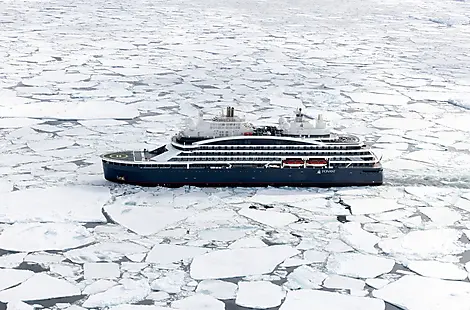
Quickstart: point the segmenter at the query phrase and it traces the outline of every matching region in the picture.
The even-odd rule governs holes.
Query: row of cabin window
[[[315,156],[338,155],[359,156],[372,156],[369,152],[365,151],[359,152],[355,152],[341,153],[337,151],[326,151],[322,152],[314,151],[300,151],[288,153],[280,153],[276,150],[277,151],[265,152],[255,152],[257,153],[249,152],[239,152],[235,153],[229,152],[219,152],[215,153],[213,152],[195,151],[188,153],[180,153],[179,156],[218,156],[222,155],[227,156],[227,155],[232,156],[240,155],[253,156],[260,155],[283,156],[291,156],[304,155]]]

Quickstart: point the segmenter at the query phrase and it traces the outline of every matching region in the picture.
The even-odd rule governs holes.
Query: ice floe
[[[368,232],[362,229],[360,223],[350,222],[343,224],[340,228],[340,239],[353,248],[359,251],[372,254],[376,254],[379,252],[375,246],[380,240],[376,235]]]
[[[423,276],[428,277],[444,279],[449,280],[463,280],[467,278],[467,273],[462,266],[452,263],[448,263],[436,261],[409,261],[406,266],[411,270]]]
[[[82,306],[86,308],[98,308],[114,306],[122,304],[133,303],[139,302],[144,299],[150,292],[150,288],[148,283],[146,279],[138,280],[126,279],[122,279],[118,285],[114,286],[103,292],[97,293],[88,297],[85,301]]]
[[[237,290],[238,288],[237,284],[225,281],[219,280],[202,280],[198,285],[196,289],[197,293],[209,295],[215,298],[223,300],[231,299],[235,299]]]
[[[208,295],[202,294],[196,294],[191,296],[190,296],[183,299],[172,302],[171,307],[175,309],[186,310],[200,309],[211,310],[225,310],[225,304],[221,301],[214,298]]]
[[[436,310],[445,308],[450,309],[460,310],[468,309],[468,300],[470,300],[470,283],[459,281],[453,281],[430,278],[412,275],[405,275],[396,281],[378,290],[372,292],[373,296],[404,309],[413,310],[423,309]]]
[[[264,309],[276,307],[281,304],[281,300],[285,298],[285,293],[280,286],[274,284],[270,282],[264,281],[258,281],[248,282],[242,281],[238,283],[239,287],[236,298],[235,303],[240,306],[248,308],[259,309]]]
[[[239,214],[252,219],[263,224],[274,227],[282,227],[292,223],[299,219],[293,214],[274,211],[267,210],[265,211],[261,210],[257,210],[249,208],[244,208],[239,211]]]
[[[164,276],[154,280],[151,284],[151,289],[157,291],[163,291],[171,294],[175,294],[181,292],[181,288],[185,283],[186,272],[179,270],[174,270],[170,271]]]
[[[5,118],[7,117],[1,117],[0,120],[0,129],[7,129],[16,128],[27,127],[38,124],[43,123],[43,121],[38,119],[27,118],[17,117]]]
[[[156,244],[148,254],[145,260],[148,263],[152,263],[156,264],[165,265],[173,263],[177,263],[183,260],[184,261],[200,256],[205,253],[211,250],[206,248],[191,246],[178,245],[168,244]]]
[[[94,280],[82,290],[82,293],[87,295],[91,295],[106,291],[112,287],[117,285],[117,282],[111,280],[101,279],[97,279],[99,280]]]
[[[377,198],[354,198],[350,199],[344,199],[344,203],[351,207],[351,213],[354,215],[361,215],[379,213],[404,208],[404,206],[400,204],[395,200],[391,199]]]
[[[22,251],[29,252],[47,250],[64,250],[71,249],[92,243],[95,239],[89,231],[84,227],[79,225],[66,223],[17,223],[7,227],[0,233],[0,249],[12,251]]]
[[[280,308],[280,310],[308,310],[312,309],[312,300],[322,309],[337,310],[353,309],[370,310],[385,310],[385,303],[381,300],[373,298],[352,296],[340,294],[340,293],[306,289],[302,289],[295,291],[289,291],[287,294],[286,299]]]
[[[324,280],[328,276],[324,272],[308,266],[304,266],[296,267],[287,277],[287,282],[283,285],[287,288],[291,290],[302,289],[313,289],[320,288]]]
[[[118,278],[120,275],[120,271],[119,264],[115,263],[86,263],[83,265],[84,271],[84,279],[109,279]]]
[[[394,260],[387,258],[378,256],[355,253],[350,253],[334,253],[328,257],[327,266],[328,271],[332,273],[355,278],[374,278],[383,274],[390,272],[393,268],[395,264]]]
[[[36,273],[23,282],[19,285],[2,291],[0,293],[0,301],[15,301],[19,300],[24,301],[41,300],[46,299],[76,296],[82,295],[80,289],[75,285],[65,280],[52,277],[44,273]]]
[[[386,94],[374,93],[367,93],[364,92],[360,93],[346,93],[354,102],[373,104],[381,105],[400,106],[405,105],[411,100],[408,97],[401,95]]]
[[[154,234],[164,229],[169,226],[185,219],[195,212],[183,209],[177,209],[168,207],[150,206],[122,205],[116,204],[106,205],[104,209],[111,218],[114,221],[136,233],[145,236]]]
[[[106,220],[101,211],[103,206],[111,197],[109,189],[104,187],[94,186],[75,186],[57,186],[45,188],[32,188],[3,194],[1,204],[3,212],[0,215],[0,221],[8,223],[37,221],[44,222],[105,222]]]
[[[391,256],[401,260],[415,259],[417,260],[436,259],[440,260],[445,259],[446,255],[455,254],[460,254],[466,250],[465,244],[461,243],[459,240],[462,235],[461,231],[454,229],[443,228],[445,229],[433,229],[412,231],[405,235],[395,238],[383,239],[377,244],[383,251]]]
[[[72,261],[72,262],[81,264],[88,262],[108,262],[119,261],[125,257],[132,258],[136,255],[138,255],[141,261],[149,251],[149,249],[142,245],[128,241],[121,241],[119,242],[103,242],[65,252],[64,256]]]
[[[338,289],[347,289],[355,291],[359,291],[364,289],[366,283],[362,280],[347,277],[336,275],[331,275],[326,278],[323,283],[323,286],[327,288]]]
[[[35,274],[31,271],[27,270],[7,269],[0,269],[0,291],[10,288],[19,284],[25,281],[34,275]]]
[[[190,266],[190,273],[191,277],[198,280],[211,279],[218,279],[261,274],[272,272],[276,266],[282,262],[287,258],[297,255],[299,251],[287,245],[275,245],[273,246],[258,248],[247,248],[220,250],[213,251],[209,253],[195,257]],[[258,259],[253,259],[254,256]]]

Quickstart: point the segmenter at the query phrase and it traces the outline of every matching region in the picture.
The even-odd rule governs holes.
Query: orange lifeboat
[[[282,161],[283,165],[287,167],[300,167],[304,165],[304,161],[301,159],[287,159]]]
[[[307,166],[316,167],[323,167],[327,165],[327,160],[323,159],[308,159],[306,163]]]

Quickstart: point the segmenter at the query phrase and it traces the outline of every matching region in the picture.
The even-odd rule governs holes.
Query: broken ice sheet
[[[145,261],[148,263],[152,263],[156,264],[165,265],[179,262],[182,260],[184,261],[201,255],[211,250],[206,248],[191,246],[178,245],[168,244],[156,244],[148,254]]]
[[[323,286],[327,288],[338,289],[346,289],[359,291],[364,289],[366,283],[362,280],[346,277],[338,275],[330,275],[324,280],[323,285]]]
[[[373,298],[363,297],[359,297],[341,294],[340,293],[306,289],[300,289],[302,290],[288,291],[286,299],[279,310],[312,310],[312,301],[315,301],[315,304],[320,305],[321,309],[336,310],[354,309],[367,310],[385,310],[385,303],[381,300]]]
[[[242,276],[257,275],[272,272],[276,266],[282,262],[287,258],[299,254],[299,251],[287,245],[275,245],[273,246],[258,248],[247,248],[219,250],[195,257],[192,262],[190,268],[190,276],[194,279],[200,280],[209,279],[218,279]],[[253,259],[254,256],[258,259]]]
[[[462,266],[453,263],[449,263],[434,261],[409,261],[406,266],[411,270],[423,276],[428,277],[444,279],[449,280],[463,280],[467,278],[467,273]]]
[[[35,274],[31,271],[27,270],[7,269],[0,269],[0,291],[13,287],[25,281],[34,275]]]
[[[80,289],[73,284],[65,280],[52,277],[44,273],[36,273],[25,281],[19,285],[9,289],[0,292],[0,300],[5,301],[20,300],[24,301],[50,299],[55,298],[77,296],[81,295]]]
[[[65,252],[64,256],[72,261],[72,262],[80,264],[88,262],[111,262],[118,261],[125,257],[131,256],[137,254],[145,254],[150,250],[147,248],[134,242],[124,241],[118,242],[101,242],[89,246],[76,249]]]
[[[343,202],[351,207],[351,213],[354,215],[363,215],[376,213],[380,213],[393,210],[399,209],[405,207],[402,205],[397,203],[397,201],[393,199],[375,198],[352,198],[354,199],[345,198]]]
[[[29,252],[47,250],[64,250],[71,249],[92,243],[95,239],[87,229],[80,225],[64,223],[17,223],[5,228],[0,235],[0,249],[12,251],[22,251]]]
[[[237,284],[225,281],[219,280],[203,280],[197,285],[196,292],[199,293],[209,295],[215,298],[223,300],[230,299],[234,299],[236,296],[236,292],[238,288]]]
[[[107,279],[118,278],[120,275],[120,271],[119,264],[115,263],[86,263],[83,265],[84,271],[84,279]]]
[[[109,189],[104,187],[94,186],[55,186],[57,187],[39,188],[31,188],[7,193],[2,195],[2,212],[0,215],[0,221],[13,223],[14,222],[40,221],[43,222],[105,222],[106,220],[101,211],[102,207],[111,197]]]
[[[360,223],[351,222],[341,224],[340,229],[340,239],[353,248],[359,251],[368,253],[373,254],[378,254],[378,250],[374,247],[381,239],[374,234],[368,232],[362,229]]]
[[[138,280],[126,279],[122,279],[118,285],[112,287],[105,291],[89,296],[82,306],[86,308],[100,308],[114,306],[122,304],[131,303],[136,303],[144,299],[150,292],[150,288],[147,279]]]
[[[183,209],[177,209],[172,207],[148,206],[142,206],[130,205],[130,206],[118,204],[112,204],[104,207],[105,210],[112,220],[140,235],[145,236],[154,234],[173,224],[175,224],[185,219],[196,212]]]
[[[171,294],[175,294],[181,292],[181,287],[185,285],[186,272],[179,270],[175,270],[167,272],[167,274],[154,280],[150,285],[152,290],[157,291],[163,291]]]
[[[258,281],[248,282],[242,281],[238,283],[239,287],[236,298],[235,303],[240,306],[248,308],[260,309],[264,309],[276,307],[280,305],[283,298],[284,300],[285,293],[280,286],[274,284],[270,282],[264,281]]]
[[[213,310],[225,310],[225,305],[222,301],[218,300],[211,296],[202,294],[196,294],[191,296],[172,302],[171,306],[173,309],[190,310],[198,309]]]
[[[243,208],[238,213],[253,220],[269,226],[276,227],[282,227],[292,223],[298,220],[298,219],[295,215],[288,213],[266,210],[264,211],[247,208]]]
[[[386,253],[395,258],[402,260],[417,259],[415,260],[436,259],[441,260],[446,259],[446,255],[454,254],[454,255],[463,253],[466,249],[465,244],[461,243],[459,240],[463,232],[455,229],[430,229],[428,230],[422,230],[412,231],[405,235],[397,238],[382,239],[377,245]]]
[[[334,253],[329,256],[327,262],[327,270],[332,273],[357,278],[374,278],[378,276],[391,271],[395,264],[394,260],[387,258],[378,256],[346,252],[348,253]]]
[[[430,278],[412,275],[405,275],[396,281],[378,290],[373,291],[372,295],[398,307],[405,309],[414,310],[424,309],[433,310],[449,309],[462,310],[467,310],[470,297],[470,283],[459,281],[453,281]]]
[[[287,282],[283,285],[288,289],[292,290],[301,289],[311,289],[320,288],[324,280],[328,276],[325,273],[312,267],[303,265],[294,269],[287,277]]]

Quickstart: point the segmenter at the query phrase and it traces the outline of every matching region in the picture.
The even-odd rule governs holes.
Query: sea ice
[[[459,281],[453,281],[430,278],[412,275],[405,275],[396,281],[378,290],[372,292],[372,295],[394,305],[407,310],[417,310],[422,309],[433,310],[450,309],[461,310],[468,309],[468,302],[470,299],[470,283]]]
[[[121,305],[114,306],[109,308],[109,310],[171,310],[171,308],[154,305],[143,305],[123,304],[119,304]]]
[[[391,259],[383,257],[356,253],[334,253],[327,259],[327,268],[329,272],[336,274],[357,278],[374,278],[378,276],[391,271],[395,265],[395,261]]]
[[[175,271],[170,271],[164,276],[155,280],[151,284],[151,290],[162,291],[172,294],[175,294],[181,292],[181,288],[185,283],[186,272],[179,270],[173,270]]]
[[[93,282],[85,287],[82,292],[82,294],[91,295],[106,291],[112,287],[117,285],[117,282],[110,280],[102,279],[98,279],[100,280],[93,280]]]
[[[366,279],[366,281],[365,281],[367,285],[375,289],[379,289],[390,283],[390,281],[386,279],[376,278],[372,278],[370,279]]]
[[[362,229],[360,223],[348,222],[340,226],[340,239],[353,248],[359,251],[368,253],[373,254],[378,254],[378,250],[374,246],[381,240],[376,235],[368,232]]]
[[[125,257],[127,257],[138,254],[143,254],[144,255],[150,250],[145,247],[136,243],[127,241],[122,241],[118,242],[103,242],[65,252],[64,254],[66,258],[70,259],[72,262],[80,264],[88,262],[109,262],[118,261]]]
[[[426,226],[441,227],[452,226],[455,222],[459,221],[462,217],[459,212],[455,211],[455,210],[448,207],[419,207],[418,210],[425,215],[431,219],[432,223],[430,223]]]
[[[373,122],[373,125],[378,128],[398,129],[415,130],[421,130],[429,127],[433,125],[431,122],[421,119],[409,119],[401,117],[385,117]]]
[[[148,283],[146,279],[138,280],[126,279],[122,279],[117,286],[114,286],[107,290],[90,296],[88,298],[83,304],[82,306],[86,308],[100,308],[114,306],[122,304],[131,303],[135,303],[140,301],[144,299],[150,292],[150,288]]]
[[[148,263],[152,263],[164,265],[178,262],[182,260],[186,260],[194,258],[199,256],[211,250],[206,248],[190,246],[167,244],[156,244],[148,254],[145,260]]]
[[[0,292],[0,301],[9,301],[22,300],[20,301],[39,300],[64,297],[78,296],[81,295],[80,289],[73,284],[65,280],[52,277],[44,273],[36,273],[24,282],[17,286]]]
[[[304,260],[308,261],[310,263],[324,263],[326,260],[329,254],[328,252],[311,249],[312,250],[308,250],[303,253]]]
[[[298,267],[287,276],[287,282],[283,285],[287,288],[291,290],[302,289],[309,289],[320,288],[324,280],[327,276],[327,274],[308,266],[303,265],[303,266]]]
[[[251,236],[247,236],[249,237],[242,238],[237,240],[230,244],[229,248],[231,249],[244,248],[254,248],[267,247],[267,244],[263,242],[260,238]]]
[[[436,261],[411,261],[406,265],[409,269],[423,276],[428,277],[444,279],[449,280],[463,280],[467,278],[467,272],[461,267],[453,263],[448,263]]]
[[[374,93],[369,93],[364,92],[360,93],[347,93],[348,96],[355,102],[373,104],[381,105],[400,106],[406,105],[410,100],[408,97],[401,95],[386,94]]]
[[[357,291],[363,290],[365,286],[365,282],[362,280],[346,277],[338,275],[330,275],[324,280],[323,285],[323,286],[327,288],[338,289],[347,289]]]
[[[27,254],[28,253],[16,253],[14,254],[7,254],[0,256],[0,268],[13,268],[19,266],[23,261]],[[2,230],[0,226],[0,231]]]
[[[385,310],[385,303],[381,300],[373,298],[352,296],[333,292],[305,289],[295,291],[289,291],[285,300],[279,310],[308,310],[312,309],[312,301],[315,301],[316,307],[317,309],[334,310]]]
[[[64,250],[71,249],[92,243],[95,239],[87,229],[80,225],[65,223],[17,223],[5,228],[0,235],[0,248],[5,250],[14,251],[22,251],[29,252],[47,250]]]
[[[254,228],[238,227],[222,227],[220,228],[216,228],[212,229],[204,230],[198,233],[199,238],[203,240],[216,241],[229,241],[238,240],[254,230]]]
[[[192,211],[168,207],[150,206],[131,206],[115,204],[105,206],[104,208],[108,215],[116,222],[134,232],[142,236],[146,236],[154,234],[164,229],[169,226],[185,219],[195,213]]]
[[[118,278],[120,275],[120,271],[119,264],[115,263],[86,263],[83,265],[84,271],[84,279],[109,279]]]
[[[202,280],[198,285],[196,291],[198,293],[209,295],[215,298],[223,300],[231,299],[235,299],[237,290],[238,289],[237,284],[225,281],[219,280]]]
[[[21,301],[9,301],[6,308],[8,310],[33,310],[36,309],[32,306],[28,304]]]
[[[264,309],[276,307],[281,304],[281,300],[285,297],[285,293],[280,286],[274,284],[270,282],[264,281],[258,281],[248,282],[242,281],[238,283],[239,287],[236,298],[235,303],[240,306],[248,308],[259,309]]]
[[[299,251],[287,245],[275,245],[273,246],[258,248],[247,248],[220,250],[211,252],[194,258],[190,267],[190,274],[192,278],[198,280],[209,279],[228,278],[241,276],[256,275],[272,272],[276,266],[282,262],[287,258],[297,255]]]
[[[267,210],[265,211],[252,209],[248,208],[244,208],[239,211],[239,215],[240,214],[253,220],[269,226],[276,227],[282,227],[290,224],[298,220],[298,219],[295,215],[288,213],[273,211]]]
[[[31,271],[27,270],[7,269],[0,269],[0,291],[10,288],[24,282],[25,281],[34,275],[35,274]]]
[[[351,213],[354,215],[363,215],[376,213],[380,213],[397,209],[404,208],[404,206],[397,203],[397,201],[393,199],[375,198],[353,198],[351,199],[347,198],[343,201],[351,207]]]
[[[0,129],[8,129],[15,128],[28,127],[30,126],[39,124],[44,122],[44,121],[36,119],[18,117],[14,117],[10,118],[1,117],[0,120]]]
[[[421,260],[430,259],[443,259],[445,255],[452,254],[459,254],[465,251],[465,245],[458,241],[462,235],[461,231],[453,229],[428,229],[430,230],[416,231],[412,231],[405,235],[397,238],[389,239],[382,239],[377,245],[386,253],[394,257],[401,258],[406,260],[411,259]]]
[[[218,300],[211,296],[203,294],[196,294],[191,296],[190,296],[183,299],[172,302],[171,306],[173,309],[190,310],[198,309],[211,310],[225,310],[225,305],[222,301]]]

